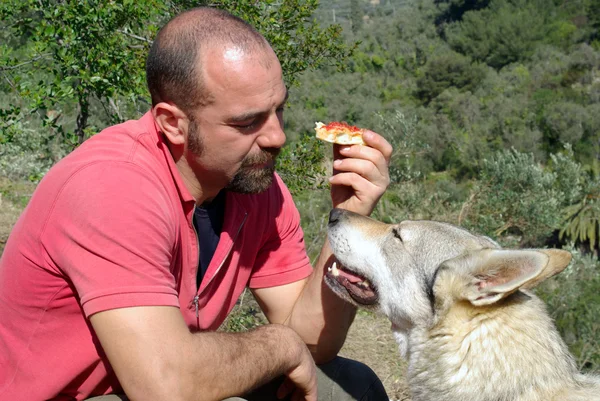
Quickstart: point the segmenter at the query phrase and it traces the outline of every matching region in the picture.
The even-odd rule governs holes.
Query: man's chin
[[[228,191],[244,194],[257,194],[266,191],[272,184],[274,176],[274,168],[266,168],[259,171],[245,170],[241,170],[231,181],[226,188]]]

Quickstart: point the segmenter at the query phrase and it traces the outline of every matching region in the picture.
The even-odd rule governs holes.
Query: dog
[[[547,249],[511,250],[502,248],[490,238],[473,234],[462,228],[450,224],[431,221],[403,221],[398,224],[386,224],[342,209],[334,209],[330,212],[327,236],[335,258],[325,274],[325,282],[338,296],[359,307],[381,312],[391,321],[393,333],[402,354],[408,361],[408,381],[413,401],[585,401],[600,400],[600,378],[579,373],[574,360],[547,312],[544,303],[529,290],[544,280],[564,270],[571,260],[571,254],[565,250]]]

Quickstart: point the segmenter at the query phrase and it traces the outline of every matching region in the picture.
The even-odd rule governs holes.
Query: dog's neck
[[[499,305],[479,309],[466,302],[458,302],[439,315],[435,324],[428,327],[418,326],[409,331],[404,339],[400,334],[396,336],[409,361],[409,379],[412,389],[418,393],[417,400],[438,400],[440,394],[447,393],[453,396],[442,399],[479,400],[501,399],[530,400],[525,395],[531,388],[546,389],[550,393],[555,386],[555,377],[548,377],[548,366],[554,366],[553,372],[560,371],[564,377],[573,377],[577,372],[576,365],[546,312],[543,303],[533,295],[518,292]],[[501,396],[490,389],[508,388],[492,382],[510,380],[510,392]],[[474,394],[462,394],[465,389]]]

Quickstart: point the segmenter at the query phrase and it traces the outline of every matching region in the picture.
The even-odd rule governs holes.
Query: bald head
[[[162,102],[172,102],[189,115],[191,110],[210,103],[210,96],[203,84],[204,63],[211,61],[203,56],[211,50],[230,47],[244,53],[254,53],[271,48],[263,36],[245,21],[222,10],[203,7],[187,11],[170,20],[159,32],[150,50],[146,65],[147,81],[153,105]]]

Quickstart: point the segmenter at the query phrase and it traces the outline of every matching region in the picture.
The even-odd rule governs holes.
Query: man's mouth
[[[375,304],[378,300],[378,295],[376,290],[369,280],[357,273],[351,271],[347,268],[340,265],[338,267],[337,262],[334,261],[332,265],[328,269],[326,274],[328,278],[343,287],[351,298],[357,303],[363,305],[370,305]]]

